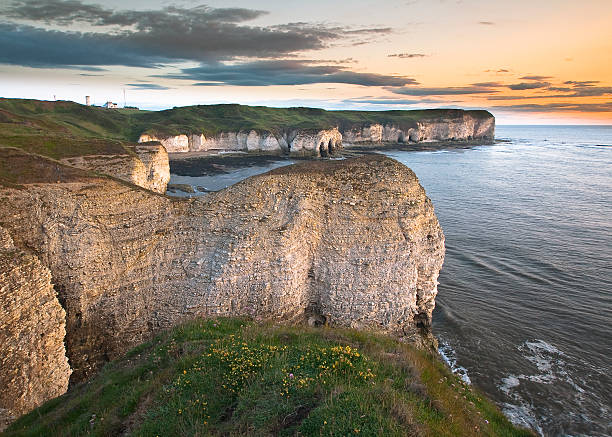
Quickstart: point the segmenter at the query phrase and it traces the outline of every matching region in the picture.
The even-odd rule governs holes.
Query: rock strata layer
[[[348,160],[307,162],[252,177],[221,191],[196,199],[171,199],[104,177],[91,177],[80,171],[14,150],[0,149],[0,167],[27,158],[43,178],[46,166],[52,166],[49,182],[28,183],[26,176],[13,175],[13,185],[0,189],[0,224],[12,234],[16,246],[33,251],[50,270],[66,312],[66,349],[77,381],[87,377],[102,364],[145,340],[157,331],[194,316],[238,315],[286,321],[313,320],[333,325],[369,328],[381,331],[405,334],[430,323],[437,287],[437,277],[444,258],[444,237],[431,204],[413,172],[395,160],[377,155]]]
[[[139,143],[154,141],[161,143],[169,153],[212,151],[233,151],[256,152],[285,153],[302,156],[327,156],[342,147],[342,135],[337,128],[319,130],[307,129],[286,131],[280,134],[269,132],[259,132],[254,130],[234,132],[222,132],[213,136],[208,136],[201,134],[167,136],[147,134],[142,134],[139,139]]]
[[[75,167],[99,173],[110,175],[158,193],[165,193],[170,178],[169,159],[165,148],[158,142],[151,142],[132,147],[133,154],[109,155],[89,155],[66,158],[61,161]]]
[[[63,394],[67,389],[71,371],[68,362],[64,345],[65,329],[65,313],[57,298],[51,282],[51,273],[35,256],[14,247],[13,242],[7,231],[0,226],[0,423],[0,431],[17,417],[39,406],[45,401]]]
[[[487,142],[494,140],[495,118],[491,115],[484,117],[480,114],[475,115],[468,111],[445,111],[446,115],[435,118],[400,123],[345,123],[340,126],[327,129],[282,129],[278,132],[249,130],[221,132],[208,137],[204,133],[171,135],[144,133],[139,137],[139,142],[159,141],[171,153],[210,151],[231,151],[279,153],[304,156],[326,156],[343,147],[351,147],[365,145],[376,145],[401,144],[442,141],[470,141],[475,140]]]
[[[435,120],[416,122],[414,127],[407,128],[391,124],[373,124],[355,128],[348,128],[342,131],[342,137],[345,147],[363,144],[381,144],[388,143],[392,144],[446,141],[460,141],[483,140],[490,141],[494,139],[495,120],[493,117],[487,118],[475,117],[466,112],[457,117],[448,117]]]

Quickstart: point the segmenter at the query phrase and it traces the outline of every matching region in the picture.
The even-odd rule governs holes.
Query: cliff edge
[[[226,189],[198,199],[171,199],[111,178],[93,176],[83,171],[15,149],[0,149],[0,210],[0,223],[11,235],[17,247],[30,250],[50,270],[54,286],[66,312],[66,349],[76,382],[93,374],[100,365],[150,337],[153,333],[195,316],[249,316],[256,319],[295,321],[367,328],[409,336],[417,327],[429,325],[437,289],[437,277],[444,258],[444,237],[431,203],[413,172],[402,164],[382,156],[370,156],[342,161],[309,162],[282,168],[248,179]],[[28,161],[28,169],[37,168],[36,176],[19,170],[22,161]]]
[[[0,319],[0,430],[21,415],[39,406],[47,400],[61,395],[67,390],[69,378],[71,373],[64,345],[65,329],[65,311],[61,306],[51,283],[51,275],[48,268],[44,267],[38,258],[27,252],[14,247],[12,239],[6,230],[0,226]]]
[[[301,107],[277,108],[231,104],[187,106],[160,111],[138,111],[99,108],[66,101],[44,101],[0,98],[0,143],[57,159],[78,157],[88,155],[94,158],[85,160],[96,166],[96,155],[122,155],[136,142],[145,143],[156,141],[161,143],[169,153],[200,152],[246,152],[320,157],[332,154],[343,147],[400,145],[428,142],[474,142],[480,144],[490,143],[494,140],[495,118],[489,111],[451,109],[371,111],[327,111],[322,109]]]

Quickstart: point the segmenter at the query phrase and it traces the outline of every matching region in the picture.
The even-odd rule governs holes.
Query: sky
[[[87,94],[97,106],[109,101],[149,110],[197,104],[236,103],[282,107],[309,106],[330,109],[363,109],[372,110],[444,108],[488,109],[496,116],[498,124],[612,124],[612,0],[420,0],[284,1],[210,0],[206,2],[154,0],[0,0],[0,96],[84,102]]]

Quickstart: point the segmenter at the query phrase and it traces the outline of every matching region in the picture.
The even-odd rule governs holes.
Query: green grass
[[[463,384],[433,355],[385,336],[352,330],[279,326],[240,319],[194,320],[179,326],[136,348],[120,359],[110,363],[91,381],[75,387],[62,397],[52,400],[15,422],[6,432],[6,436],[108,436],[112,435],[159,436],[181,435],[200,436],[263,435],[344,436],[352,435],[381,436],[457,436],[464,435],[531,436],[529,432],[514,428],[500,412],[476,390]]]
[[[136,141],[140,135],[145,132],[162,135],[201,133],[212,135],[224,131],[256,130],[277,133],[294,129],[324,129],[337,126],[343,128],[360,127],[373,123],[391,123],[404,128],[414,127],[417,121],[457,116],[467,113],[479,118],[486,118],[492,115],[486,111],[466,111],[451,109],[403,111],[330,111],[314,108],[277,108],[248,106],[233,104],[186,106],[162,111],[110,110],[64,101],[57,102],[0,98],[0,122],[4,125],[0,130],[0,140],[6,131],[32,132],[69,134],[78,137],[94,137],[130,141]]]
[[[179,107],[163,111],[141,111],[129,109],[107,109],[79,104],[67,101],[47,101],[0,98],[0,144],[4,146],[17,147],[29,152],[57,159],[87,155],[121,154],[144,133],[162,136],[196,133],[203,133],[209,136],[225,131],[248,131],[253,130],[278,134],[296,129],[358,128],[374,123],[390,123],[405,129],[416,126],[417,121],[459,116],[465,112],[477,117],[485,118],[491,116],[487,111],[438,110],[398,111],[329,111],[313,108],[276,108],[247,106],[234,104]]]

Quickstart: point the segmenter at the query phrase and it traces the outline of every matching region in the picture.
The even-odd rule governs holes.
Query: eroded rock
[[[35,183],[0,189],[0,224],[10,231],[17,247],[29,247],[50,270],[66,311],[66,347],[76,380],[83,380],[105,362],[149,338],[154,333],[189,317],[244,315],[259,319],[297,321],[366,328],[403,335],[430,321],[437,291],[437,277],[444,258],[444,237],[430,202],[412,170],[389,158],[375,155],[350,160],[309,162],[281,168],[250,178],[221,191],[196,199],[170,199],[105,178],[95,178],[49,161],[55,183]],[[0,165],[8,165],[23,152],[13,150],[4,157],[0,148]],[[44,168],[45,158],[37,158],[37,167]]]
[[[48,268],[44,267],[37,257],[14,247],[12,240],[7,231],[0,226],[0,425],[0,431],[17,417],[37,407],[46,401],[63,394],[67,389],[71,372],[64,348],[65,326],[65,313],[58,301],[51,282],[51,275]]]
[[[151,141],[158,141],[171,153],[179,152],[218,151],[235,151],[254,152],[287,153],[303,156],[327,156],[342,147],[342,136],[337,128],[320,130],[290,130],[277,134],[265,131],[261,132],[255,130],[234,132],[222,132],[216,135],[207,137],[203,134],[198,134],[170,136],[157,136],[150,134],[142,134],[139,139],[140,143]]]
[[[287,153],[303,156],[326,156],[341,148],[367,144],[374,145],[447,141],[468,141],[475,140],[489,142],[494,139],[495,119],[491,114],[485,115],[478,111],[445,110],[435,117],[419,118],[419,114],[410,115],[410,111],[406,111],[406,117],[400,125],[389,122],[373,123],[343,120],[335,127],[330,123],[329,129],[298,129],[280,125],[277,132],[252,130],[222,132],[207,137],[203,133],[168,136],[143,133],[138,142],[160,141],[169,152],[228,151]]]
[[[107,155],[89,155],[66,158],[61,161],[67,164],[79,168],[110,175],[158,193],[165,193],[170,178],[169,159],[165,148],[157,142],[136,145],[132,149],[135,154]]]

